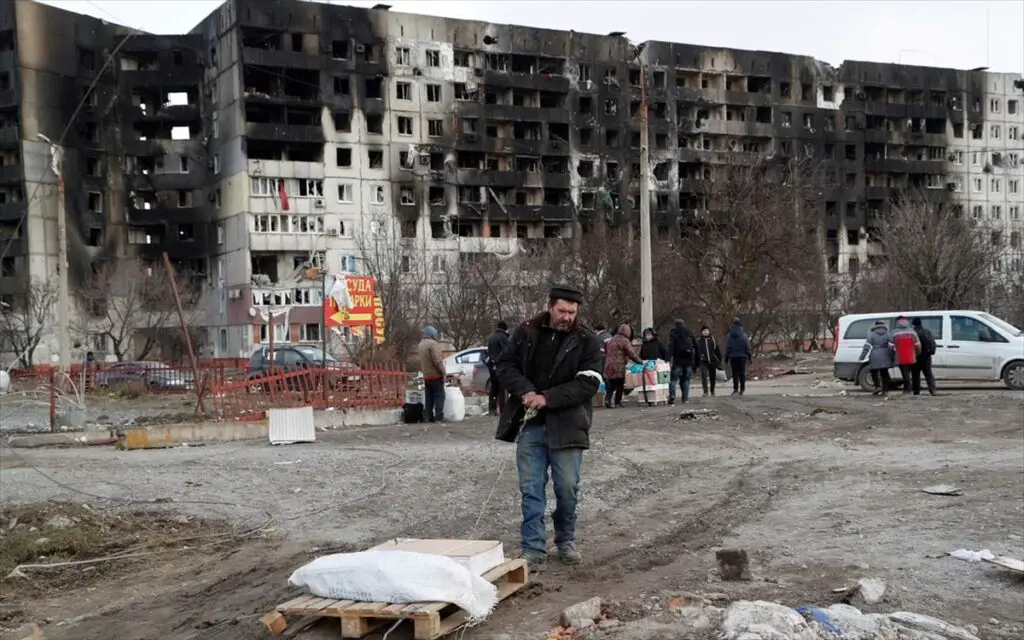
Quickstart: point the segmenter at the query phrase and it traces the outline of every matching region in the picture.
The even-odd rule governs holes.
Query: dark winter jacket
[[[641,346],[639,355],[642,360],[659,360],[669,361],[669,354],[668,350],[651,328],[644,329],[644,339]],[[650,335],[650,340],[646,337]]]
[[[869,369],[874,370],[888,369],[894,366],[894,361],[891,337],[887,328],[883,325],[873,327],[867,337],[860,358],[861,362],[867,358]]]
[[[692,366],[695,364],[695,358],[697,346],[693,333],[687,328],[682,320],[676,320],[673,328],[670,332],[669,350],[671,355],[671,363],[673,368]]]
[[[494,366],[498,361],[502,353],[509,343],[509,335],[507,331],[501,329],[497,329],[489,336],[486,361],[489,366]]]
[[[917,334],[921,345],[920,358],[928,358],[935,355],[936,351],[936,342],[933,333],[928,329],[919,325],[913,325],[914,330]]]
[[[749,339],[742,326],[737,318],[733,323],[726,340],[725,353],[727,359],[745,358],[750,359],[752,355],[752,351]]]
[[[694,364],[698,365],[706,364],[711,367],[718,367],[722,360],[722,354],[719,346],[715,338],[709,335],[705,336],[701,335],[697,340],[697,351]]]
[[[592,421],[592,398],[597,392],[602,381],[601,370],[602,364],[601,345],[592,331],[578,324],[569,331],[553,360],[553,364],[546,376],[535,368],[535,355],[542,340],[551,336],[552,329],[548,327],[550,316],[546,311],[517,327],[498,362],[497,371],[501,385],[510,395],[501,412],[496,438],[508,442],[515,442],[523,425],[525,409],[520,398],[530,392],[539,392],[545,396],[547,404],[544,414],[547,445],[553,449],[576,448],[589,448],[589,433]],[[539,381],[547,378],[547,384],[538,389]]]

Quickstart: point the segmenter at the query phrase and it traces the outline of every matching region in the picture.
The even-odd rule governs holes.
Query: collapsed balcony
[[[241,28],[243,62],[247,65],[258,65],[270,67],[281,67],[317,69],[319,65],[320,47],[320,39],[318,33],[290,33],[277,30],[246,26]]]
[[[323,144],[325,139],[321,122],[321,112],[319,108],[294,107],[276,107],[268,105],[252,104],[245,105],[246,131],[247,138],[258,140],[291,143]]]
[[[320,74],[318,70],[294,69],[246,65],[243,72],[243,86],[247,101],[317,102],[321,99],[320,86]]]
[[[173,122],[186,123],[199,120],[199,87],[194,85],[170,86],[165,85],[160,87],[139,87],[132,89],[131,102],[136,118],[149,119],[161,119]]]

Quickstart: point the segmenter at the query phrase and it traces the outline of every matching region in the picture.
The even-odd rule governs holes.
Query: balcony
[[[18,220],[24,215],[26,208],[26,204],[23,200],[19,202],[9,202],[0,204],[0,220]]]
[[[287,68],[318,69],[322,67],[321,57],[310,53],[269,49],[243,48],[243,63],[270,67]]]
[[[570,90],[570,81],[565,76],[528,73],[505,72],[490,70],[483,70],[483,84],[487,86],[528,88],[542,90],[566,93]]]
[[[8,146],[20,144],[21,140],[20,127],[14,125],[0,128],[0,145]]]
[[[171,105],[162,107],[151,112],[145,112],[138,107],[134,107],[128,112],[133,115],[135,120],[176,122],[189,122],[198,120],[200,116],[199,106],[196,104],[182,104],[180,105]]]
[[[890,192],[889,188],[884,186],[867,186],[864,191],[864,197],[869,200],[886,200],[889,198]]]
[[[23,181],[23,169],[21,164],[13,164],[11,165],[0,166],[0,183],[19,183]]]
[[[284,142],[316,143],[323,144],[325,140],[323,129],[320,125],[293,125],[274,123],[258,123],[248,122],[246,126],[246,136],[255,140],[268,140]]]
[[[543,205],[539,206],[506,204],[505,208],[510,219],[520,221],[569,221],[573,219],[574,215],[574,208],[570,205]]]
[[[266,93],[250,89],[243,92],[246,102],[260,103],[276,105],[303,105],[320,104],[321,98],[318,90],[316,95],[293,95],[285,93]],[[343,106],[347,107],[350,103],[349,96],[335,96],[336,99],[344,98],[344,101],[337,100],[333,103],[337,106]]]

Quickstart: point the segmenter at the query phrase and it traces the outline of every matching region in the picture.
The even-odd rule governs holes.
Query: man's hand
[[[535,392],[529,392],[522,397],[522,404],[527,408],[542,409],[546,407],[547,401],[543,395]]]

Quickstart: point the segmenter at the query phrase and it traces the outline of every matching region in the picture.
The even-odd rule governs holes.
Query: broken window
[[[398,135],[413,135],[413,121],[411,117],[402,116],[398,116],[397,121]]]
[[[192,207],[192,192],[184,190],[179,190],[177,193],[177,206],[180,208],[187,208]]]
[[[834,159],[835,155],[835,144],[831,143],[824,144],[823,153],[824,158],[829,159]]]
[[[587,146],[592,144],[593,129],[589,128],[579,128],[579,144],[582,146]]]
[[[398,82],[396,85],[396,99],[401,100],[408,101],[412,99],[412,85],[408,82]]]
[[[395,54],[395,64],[398,65],[407,66],[411,65],[411,50],[407,47],[396,47]]]
[[[88,192],[87,199],[88,211],[100,213],[103,211],[103,194],[100,192]]]
[[[415,205],[415,200],[413,188],[404,186],[400,190],[400,203],[404,206],[408,206]]]
[[[831,85],[824,85],[822,88],[823,96],[823,100],[826,102],[835,102],[835,87]]]
[[[343,203],[352,203],[353,188],[351,183],[340,183],[337,187],[337,201]]]
[[[99,140],[99,129],[97,123],[86,123],[84,136],[87,141],[95,142]],[[175,129],[182,129],[182,127],[176,127]],[[175,139],[188,139],[187,138],[174,138]],[[174,129],[172,130],[172,139],[173,137]],[[184,127],[184,128],[187,133],[187,127]]]
[[[581,202],[580,207],[584,210],[590,210],[595,209],[596,203],[596,194],[593,192],[581,192]]]
[[[428,136],[433,137],[440,137],[444,134],[443,120],[439,119],[428,119]]]
[[[664,89],[666,85],[666,71],[657,71],[657,70],[652,73],[652,80],[654,88]]]
[[[617,114],[618,104],[616,100],[606,100],[605,103],[604,111],[606,115],[613,115]]]
[[[782,116],[781,127],[792,127],[792,113],[787,111],[783,111],[781,115]]]
[[[580,160],[577,165],[577,174],[581,177],[586,178],[590,178],[594,176],[594,162],[591,160]]]
[[[791,97],[791,82],[781,82],[779,86],[780,97],[787,98]]]
[[[578,67],[579,75],[579,81],[584,82],[589,82],[591,79],[591,70],[590,66],[586,64],[580,63]]]
[[[605,134],[605,146],[612,148],[618,147],[619,143],[619,132],[614,129],[606,129]]]
[[[426,63],[428,67],[440,67],[440,50],[426,50]]]
[[[454,96],[455,100],[470,100],[471,96],[467,88],[467,83],[454,83]]]
[[[366,123],[367,133],[382,135],[383,133],[383,116],[379,114],[368,114],[366,117]]]
[[[101,176],[100,159],[96,158],[86,158],[86,173],[90,176],[96,177]]]
[[[655,179],[661,181],[668,180],[670,177],[671,162],[662,162],[655,165],[653,172]]]
[[[368,164],[368,168],[373,169],[383,169],[383,159],[384,155],[383,150],[377,149],[368,149],[367,152]]]
[[[578,110],[580,114],[591,114],[593,106],[593,101],[592,97],[588,96],[580,96],[578,102]]]
[[[668,149],[668,135],[664,133],[655,133],[655,149]]]
[[[370,185],[370,200],[371,204],[384,204],[385,200],[385,188],[380,185]]]
[[[553,140],[557,140],[565,142],[569,142],[570,128],[568,124],[560,123],[551,123],[548,125],[549,133],[549,138]]]
[[[334,112],[333,114],[334,128],[336,132],[351,132],[351,123],[350,114],[346,112]]]
[[[801,100],[813,100],[813,85],[805,83],[801,85]]]
[[[620,177],[619,172],[619,166],[617,162],[611,161],[606,162],[606,173],[609,180],[613,181],[617,181]]]
[[[348,40],[332,40],[332,58],[337,59],[349,59],[349,52],[350,44]]]
[[[803,114],[803,127],[806,129],[813,129],[813,114]]]
[[[453,52],[453,62],[455,67],[462,67],[467,68],[473,66],[473,53],[468,51],[461,51],[457,50]]]
[[[382,96],[382,79],[378,77],[365,79],[365,97],[369,99],[380,99]]]
[[[1017,113],[1018,109],[1018,100],[1007,100],[1007,114],[1012,115]]]
[[[850,144],[845,144],[845,158],[848,160],[857,160],[856,145]]]
[[[195,241],[195,230],[194,225],[186,223],[179,223],[177,226],[177,237],[178,241],[186,242]]]
[[[426,87],[426,94],[428,102],[441,102],[441,85],[437,84],[427,84]]]

